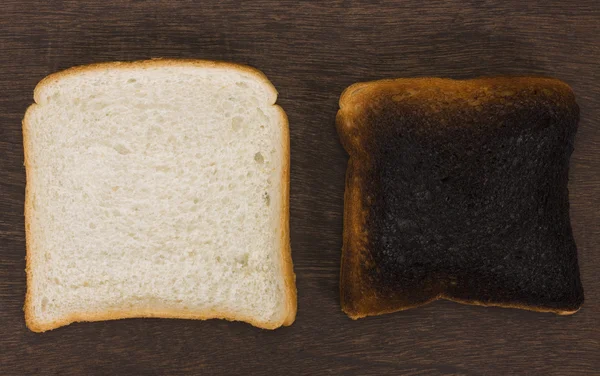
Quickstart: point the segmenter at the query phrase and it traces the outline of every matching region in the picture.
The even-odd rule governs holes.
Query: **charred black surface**
[[[492,101],[476,106],[441,105],[433,114],[429,103],[394,102],[387,97],[368,117],[367,124],[376,124],[365,140],[366,151],[372,157],[365,197],[369,211],[367,226],[369,245],[376,266],[369,271],[371,283],[382,294],[406,306],[441,294],[450,298],[496,304],[518,305],[567,310],[576,310],[583,303],[583,292],[579,274],[576,249],[570,225],[567,183],[569,162],[580,111],[574,101],[567,99],[567,105],[556,106],[556,99],[537,92],[515,93],[507,102]]]

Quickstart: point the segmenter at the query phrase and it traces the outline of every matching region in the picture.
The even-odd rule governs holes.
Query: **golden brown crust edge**
[[[24,214],[26,245],[26,281],[27,279],[26,294],[24,307],[25,321],[27,326],[30,330],[39,332],[44,330],[35,320],[33,315],[32,300],[32,281],[33,275],[31,266],[32,262],[30,253],[33,248],[33,239],[30,233],[31,200],[31,189],[29,183],[32,179],[31,167],[29,159],[30,148],[29,147],[29,137],[26,124],[29,111],[36,104],[32,104],[27,110],[22,122],[23,141],[24,149],[24,164],[26,172],[25,203],[24,201]]]
[[[154,58],[154,59],[134,61],[118,61],[94,63],[86,65],[76,66],[57,72],[51,74],[42,79],[36,86],[34,90],[34,101],[39,104],[38,97],[39,90],[46,85],[50,84],[70,75],[97,70],[108,69],[125,69],[151,67],[180,66],[188,65],[197,67],[212,68],[227,68],[244,72],[253,75],[265,84],[265,86],[270,88],[275,95],[277,92],[275,88],[263,72],[255,68],[241,64],[223,61],[219,61],[196,59],[172,59]]]
[[[282,180],[281,193],[282,197],[281,230],[282,257],[283,267],[283,276],[286,299],[287,315],[283,322],[283,326],[290,326],[295,320],[297,309],[297,291],[295,282],[296,278],[293,268],[293,263],[291,255],[291,249],[289,229],[289,206],[290,184],[290,147],[289,122],[286,114],[280,106],[275,105],[281,115],[283,147],[284,162],[282,168]]]
[[[273,103],[280,113],[280,123],[282,128],[283,148],[285,159],[282,168],[282,183],[281,236],[282,267],[284,284],[286,314],[283,320],[273,321],[258,321],[250,317],[242,316],[227,312],[210,311],[201,313],[172,310],[156,310],[116,311],[73,314],[52,322],[44,323],[36,321],[33,311],[32,301],[33,297],[32,286],[33,273],[31,252],[33,251],[33,239],[30,232],[30,218],[32,211],[32,194],[29,182],[34,178],[31,171],[29,140],[28,135],[28,114],[33,107],[38,105],[38,99],[41,88],[66,76],[87,71],[110,68],[133,68],[147,66],[191,65],[201,67],[216,67],[240,70],[253,75],[265,84],[277,97],[277,91],[265,74],[257,69],[241,64],[219,61],[187,59],[153,59],[128,62],[113,62],[97,63],[69,68],[65,70],[48,75],[37,84],[34,90],[34,103],[28,107],[22,122],[24,153],[24,163],[26,171],[26,181],[24,209],[26,242],[26,270],[27,284],[24,308],[25,322],[27,327],[34,332],[42,332],[55,329],[75,322],[88,321],[86,322],[113,320],[131,318],[160,318],[205,320],[212,319],[222,319],[230,321],[242,321],[263,329],[276,329],[282,326],[290,326],[295,320],[297,309],[297,293],[293,268],[289,235],[289,203],[290,157],[289,124],[287,116],[281,107]]]
[[[495,83],[512,82],[516,77],[523,86],[545,82],[572,94],[572,89],[564,82],[553,78],[516,76],[514,77],[484,77],[467,80],[458,80],[432,77],[385,79],[367,82],[354,83],[345,89],[340,96],[338,112],[336,118],[336,127],[342,144],[349,156],[346,178],[344,200],[343,241],[340,278],[340,299],[342,311],[354,320],[366,317],[402,311],[414,308],[442,299],[463,304],[507,308],[513,308],[539,312],[547,312],[562,315],[572,315],[580,310],[568,311],[546,307],[537,307],[515,304],[501,304],[487,303],[474,300],[462,300],[442,295],[412,305],[392,308],[383,306],[377,297],[377,291],[360,276],[361,269],[358,251],[367,235],[360,236],[366,220],[366,212],[362,206],[360,187],[361,162],[369,156],[361,152],[360,133],[358,121],[363,110],[376,98],[378,90],[385,87],[392,87],[399,84],[434,85],[441,87],[454,85],[458,82],[469,81],[475,86],[485,83]]]

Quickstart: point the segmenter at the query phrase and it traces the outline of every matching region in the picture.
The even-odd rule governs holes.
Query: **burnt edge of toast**
[[[568,85],[556,79],[525,77],[499,77],[459,81],[433,78],[387,80],[351,85],[342,96],[336,122],[342,144],[350,155],[346,179],[344,233],[340,285],[341,307],[352,319],[407,309],[442,298],[469,304],[501,306],[568,314],[576,312],[584,301],[576,249],[571,229],[567,186],[569,162],[579,118],[579,108]]]

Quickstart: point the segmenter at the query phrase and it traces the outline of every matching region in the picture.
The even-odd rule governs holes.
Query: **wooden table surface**
[[[62,374],[69,375],[255,374],[260,375],[306,374],[507,375],[557,375],[600,374],[600,9],[598,0],[560,1],[324,1],[153,1],[46,1],[2,0],[0,11],[0,375]],[[278,102],[289,115],[291,139],[291,236],[298,291],[298,316],[292,327],[266,332],[240,322],[139,319],[75,324],[42,334],[34,334],[25,327],[22,308],[26,285],[23,205],[25,180],[20,122],[37,82],[48,74],[75,65],[104,61],[145,59],[153,56],[227,60],[249,64],[263,70],[280,92]],[[338,96],[352,82],[388,77],[441,76],[460,78],[500,74],[553,75],[571,84],[577,94],[582,116],[572,163],[570,186],[572,222],[578,248],[586,301],[580,313],[567,317],[508,309],[475,307],[440,301],[411,311],[352,321],[340,311],[338,288],[344,182],[347,156],[340,146],[334,125]]]

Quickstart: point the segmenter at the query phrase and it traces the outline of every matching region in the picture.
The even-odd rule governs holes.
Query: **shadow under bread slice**
[[[470,304],[500,306],[568,314],[576,312],[584,301],[577,256],[569,218],[568,168],[579,117],[579,109],[569,85],[557,79],[526,77],[500,77],[465,80],[430,78],[384,80],[351,85],[342,95],[336,121],[341,141],[350,156],[346,179],[344,233],[340,288],[342,309],[353,319],[407,309],[441,298]]]

